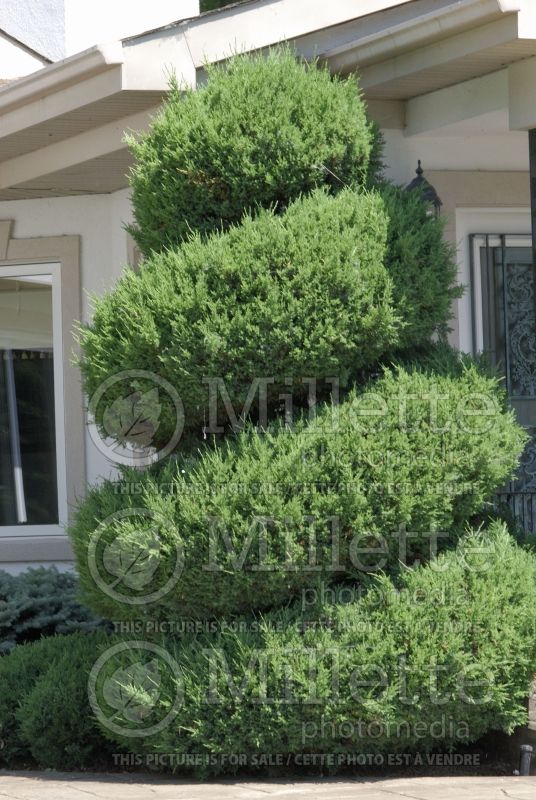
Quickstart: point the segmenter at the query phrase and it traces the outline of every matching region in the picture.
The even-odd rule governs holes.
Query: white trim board
[[[45,263],[43,264],[27,264],[0,266],[0,278],[11,278],[44,275],[52,277],[52,311],[54,370],[55,433],[56,453],[56,467],[58,510],[58,524],[44,525],[14,525],[0,526],[0,538],[19,536],[57,536],[62,534],[68,521],[66,454],[64,390],[64,359],[62,313],[61,263]]]
[[[459,324],[459,348],[464,352],[472,352],[472,304],[470,290],[470,268],[471,258],[469,237],[474,234],[527,234],[531,229],[531,217],[530,208],[524,207],[462,208],[456,208],[455,218],[456,222],[457,256],[460,281],[467,289],[458,304]],[[477,336],[476,345],[479,352],[483,346],[483,314],[479,270],[475,269],[475,305],[476,317],[475,324]]]

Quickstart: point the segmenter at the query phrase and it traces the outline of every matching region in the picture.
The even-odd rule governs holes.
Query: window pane
[[[54,397],[53,329],[52,320],[52,278],[49,274],[11,278],[0,278],[0,525],[33,524],[54,524],[58,522]]]

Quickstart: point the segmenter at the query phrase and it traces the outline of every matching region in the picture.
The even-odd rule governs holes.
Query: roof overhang
[[[363,91],[384,119],[396,118],[398,126],[406,102],[495,72],[536,55],[536,3],[532,0],[367,0],[358,4],[355,0],[308,0],[306,15],[302,0],[254,0],[187,20],[116,43],[99,46],[41,70],[0,89],[0,199],[10,199],[110,192],[125,187],[130,158],[123,141],[124,130],[145,128],[166,92],[170,72],[174,72],[185,85],[194,86],[203,79],[204,64],[225,61],[233,52],[265,49],[282,41],[290,41],[302,57],[322,59],[334,71],[348,73],[359,69]]]

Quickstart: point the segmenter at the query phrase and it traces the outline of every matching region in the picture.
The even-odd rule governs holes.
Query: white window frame
[[[82,317],[81,288],[81,239],[78,235],[42,236],[31,238],[18,238],[14,236],[14,221],[0,219],[0,271],[7,275],[9,270],[22,266],[45,266],[50,271],[50,264],[60,264],[61,316],[56,315],[56,319],[61,319],[62,341],[61,356],[57,362],[63,366],[62,378],[64,410],[63,428],[65,432],[65,470],[67,482],[67,502],[69,519],[84,496],[87,488],[86,475],[86,451],[85,428],[86,422],[80,372],[73,362],[78,350],[73,334],[76,324]],[[31,533],[28,525],[15,526],[15,535],[0,535],[0,565],[7,569],[11,563],[19,568],[25,564],[34,564],[42,562],[71,563],[74,556],[64,525],[49,525],[31,526],[35,533]]]
[[[52,276],[52,316],[53,340],[54,384],[56,464],[58,516],[58,524],[21,524],[0,526],[0,538],[19,536],[57,536],[63,534],[68,521],[66,440],[65,427],[65,399],[63,362],[64,358],[63,343],[61,276],[61,263],[35,264],[0,266],[0,278],[13,278],[46,275]]]
[[[512,235],[526,235],[531,228],[530,208],[521,204],[509,206],[464,205],[463,200],[468,186],[472,187],[472,192],[482,196],[483,202],[486,193],[492,190],[482,183],[483,179],[479,173],[472,172],[465,175],[465,181],[459,180],[456,184],[456,195],[460,196],[459,205],[453,199],[447,200],[454,225],[451,235],[451,242],[456,245],[458,266],[458,282],[466,288],[462,297],[456,301],[456,318],[458,329],[458,340],[455,345],[463,352],[475,354],[482,351],[483,343],[482,298],[480,281],[477,275],[473,284],[471,262],[475,265],[474,253],[471,249],[471,236],[483,233],[490,236],[503,234]],[[443,200],[441,183],[434,174],[431,179]],[[500,192],[493,183],[493,192]],[[474,269],[475,273],[479,271],[479,258],[478,269]]]
[[[511,248],[516,247],[532,249],[532,239],[530,234],[507,234],[503,237],[494,233],[488,234],[477,233],[469,235],[472,243],[471,264],[471,280],[470,278],[473,327],[473,351],[479,353],[484,350],[484,310],[482,304],[483,290],[481,278],[481,269],[480,252],[481,248],[486,246],[486,241],[490,248],[505,246]]]

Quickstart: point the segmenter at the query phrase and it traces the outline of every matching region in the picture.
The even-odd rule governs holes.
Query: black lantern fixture
[[[437,218],[439,217],[441,212],[442,202],[433,186],[428,182],[424,176],[424,172],[421,165],[421,160],[419,160],[416,172],[417,175],[405,189],[405,191],[409,191],[420,190],[425,201],[434,209],[429,212]]]

